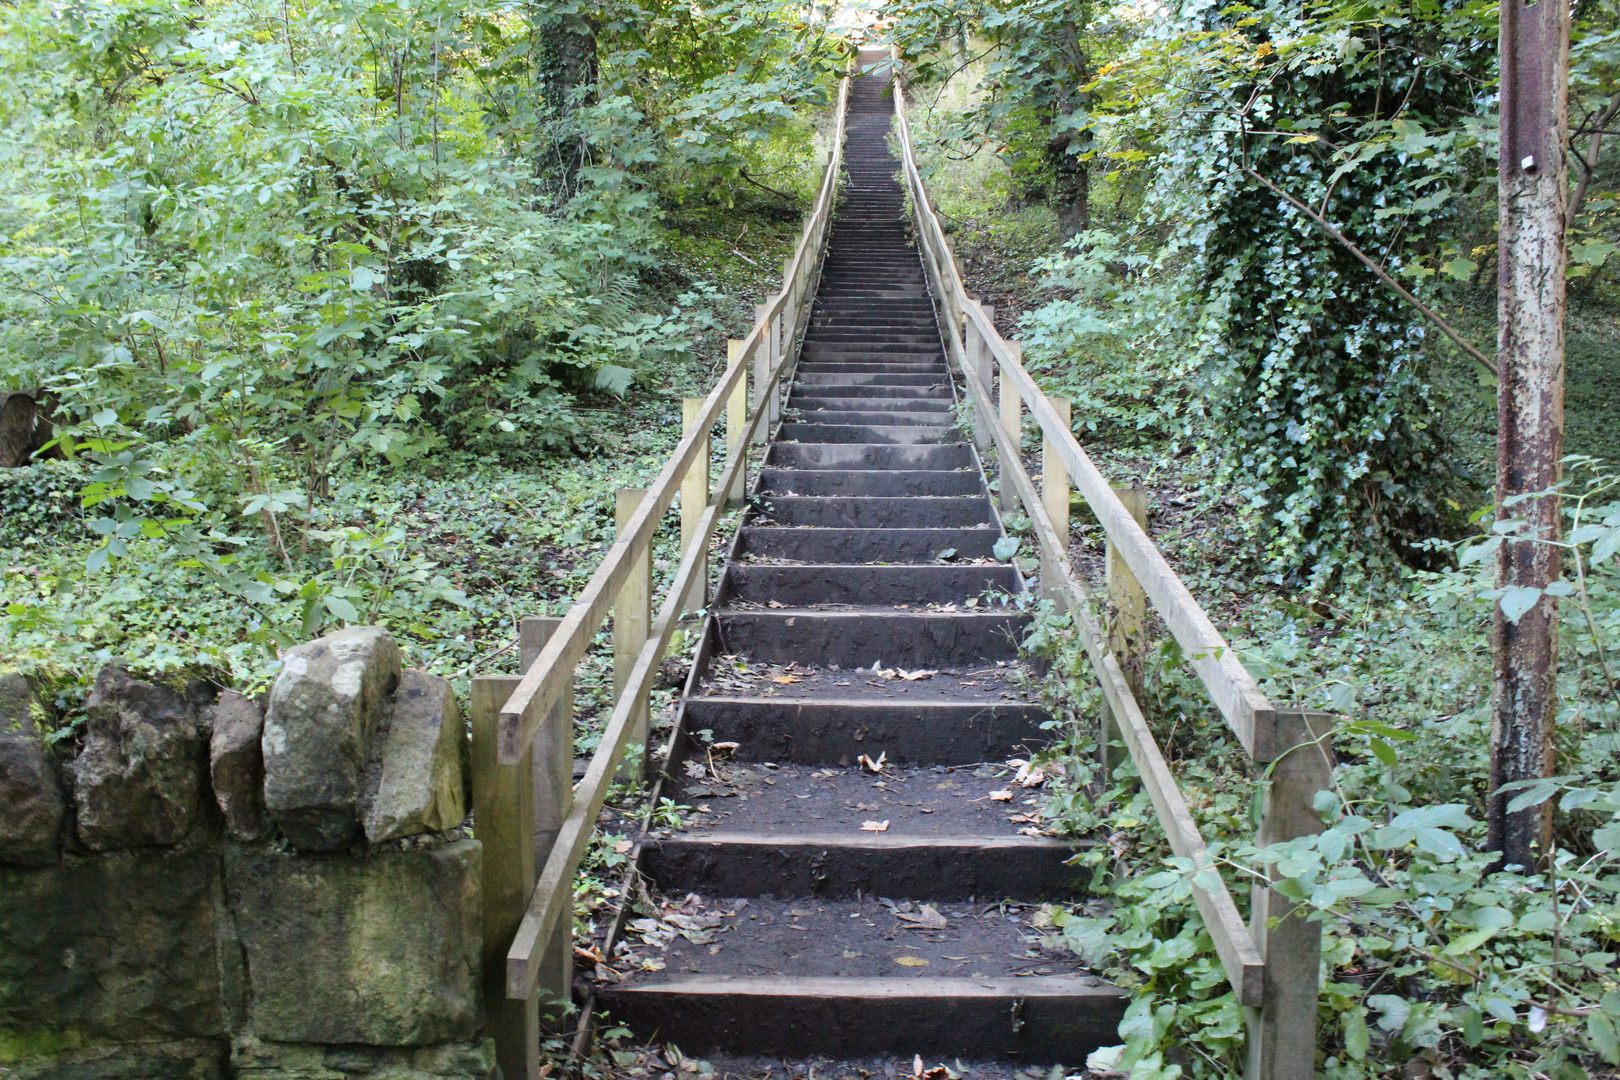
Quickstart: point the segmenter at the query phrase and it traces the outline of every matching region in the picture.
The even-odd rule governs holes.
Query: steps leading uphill
[[[1017,651],[1028,617],[1008,601],[1026,587],[1014,568],[991,557],[1001,529],[974,452],[954,425],[954,393],[919,257],[907,234],[903,194],[887,141],[893,111],[889,77],[879,70],[854,80],[849,101],[845,186],[785,413],[715,600],[713,635],[683,704],[684,744],[665,794],[701,810],[643,842],[644,872],[689,927],[638,971],[600,989],[603,1005],[640,1037],[673,1043],[688,1053],[807,1055],[912,1057],[1080,1064],[1093,1047],[1115,1043],[1122,999],[1029,924],[1040,900],[1076,897],[1071,843],[1022,831],[1030,809],[1006,762],[1042,746],[1046,713],[1025,699]]]

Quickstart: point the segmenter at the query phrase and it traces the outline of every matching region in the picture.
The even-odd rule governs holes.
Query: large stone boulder
[[[467,811],[462,765],[467,742],[455,697],[449,681],[413,668],[404,670],[393,698],[390,723],[384,742],[377,788],[364,819],[368,841],[377,843],[426,832],[443,832],[461,825]]]
[[[102,670],[89,697],[87,735],[73,766],[78,833],[83,844],[96,851],[178,843],[190,830],[197,815],[204,774],[205,749],[192,703],[180,691],[135,679],[116,663]]]
[[[481,844],[466,839],[437,849],[376,853],[368,857],[288,855],[240,848],[227,854],[227,887],[247,957],[254,1029],[259,1038],[276,1042],[408,1047],[471,1040],[480,1029]]]
[[[28,866],[48,865],[58,859],[61,832],[66,806],[55,762],[39,738],[32,734],[0,732],[0,862]]]
[[[41,730],[41,722],[45,717],[44,709],[30,680],[21,674],[13,672],[0,675],[0,734],[7,733],[33,734]]]
[[[272,820],[300,850],[333,851],[345,848],[361,835],[360,807],[365,774],[386,701],[400,679],[400,653],[392,637],[380,627],[351,627],[289,650],[271,692],[262,735],[265,804]]]
[[[266,835],[269,829],[262,793],[264,770],[261,741],[264,721],[263,711],[258,702],[234,691],[224,691],[215,708],[210,750],[210,768],[215,798],[224,816],[227,829],[234,839],[254,842]]]
[[[48,1053],[101,1042],[141,1043],[219,1036],[226,1026],[221,979],[231,950],[221,950],[221,863],[217,852],[147,849],[65,861],[40,869],[0,868],[0,1054],[9,1047]]]

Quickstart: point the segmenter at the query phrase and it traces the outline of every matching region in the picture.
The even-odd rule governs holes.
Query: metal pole
[[[1497,492],[1498,520],[1523,519],[1522,540],[1498,548],[1497,587],[1543,590],[1559,577],[1560,505],[1555,494],[1504,506],[1510,496],[1550,491],[1560,478],[1563,449],[1567,95],[1570,18],[1566,4],[1503,0],[1500,19],[1501,94],[1499,172],[1499,346]],[[1499,603],[1495,618],[1490,787],[1551,775],[1556,711],[1557,601],[1544,593],[1516,620],[1507,619]],[[1506,796],[1492,795],[1487,812],[1490,845],[1508,863],[1530,866],[1548,854],[1551,840],[1551,802],[1509,815]]]

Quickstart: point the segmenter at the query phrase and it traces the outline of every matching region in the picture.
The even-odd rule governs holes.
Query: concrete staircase
[[[846,154],[848,179],[787,408],[717,596],[711,654],[683,703],[686,744],[669,794],[701,811],[645,840],[642,865],[653,886],[699,928],[668,943],[658,968],[600,988],[604,1006],[641,1037],[675,1043],[688,1053],[886,1056],[1081,1064],[1091,1048],[1116,1042],[1121,998],[1029,925],[1037,900],[1076,896],[1071,843],[1022,832],[1030,809],[1005,762],[1044,744],[1046,712],[1028,700],[1017,652],[1028,618],[1008,602],[1025,588],[1014,568],[991,557],[1001,529],[974,452],[954,425],[954,394],[887,140],[893,108],[887,75],[865,74],[852,85]]]

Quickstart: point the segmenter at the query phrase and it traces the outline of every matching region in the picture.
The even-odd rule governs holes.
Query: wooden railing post
[[[630,572],[616,595],[613,611],[614,699],[618,700],[628,684],[636,660],[647,639],[651,624],[650,596],[651,592],[650,550],[643,550],[631,563]],[[639,760],[633,764],[627,760],[618,773],[619,780],[625,781],[640,780],[646,768],[646,749],[649,741],[650,723],[647,702],[645,696],[634,704],[626,746],[641,748]],[[616,525],[618,536],[622,534],[647,492],[643,489],[619,489],[616,494]]]
[[[985,337],[971,318],[964,318],[964,331],[968,362],[973,368],[983,386],[988,389],[993,385],[994,375],[990,350]],[[993,403],[990,399],[979,400],[981,395],[974,393],[978,406],[975,415],[975,443],[981,453],[993,445],[993,436],[987,426],[994,421]],[[988,320],[993,320],[994,306],[979,305]]]
[[[681,492],[681,549],[683,553],[688,549],[697,533],[710,497],[710,435],[706,432],[701,435],[699,451],[682,479]],[[706,553],[701,558],[690,592],[683,602],[683,611],[695,611],[706,606],[708,581]],[[691,432],[704,403],[704,398],[683,398],[683,434]]]
[[[1021,452],[1022,413],[1022,401],[1008,365],[1002,363],[1001,368],[998,394],[1001,425],[1010,438],[1013,447]],[[1004,465],[1000,482],[1000,499],[1002,511],[1008,513],[1017,509],[1017,496],[1008,476],[1008,466]],[[1021,363],[1021,344],[1014,340],[1008,340],[1003,343],[1013,364]]]
[[[1140,702],[1144,686],[1146,597],[1142,588],[1112,541],[1107,541],[1105,566],[1106,585],[1112,608],[1109,643],[1133,696]],[[1110,776],[1123,759],[1124,752],[1113,747],[1118,728],[1105,702],[1101,712],[1099,751],[1105,776]],[[1115,493],[1137,524],[1145,528],[1147,524],[1147,498],[1145,490],[1135,485],[1112,487]]]
[[[482,939],[486,1032],[495,1042],[497,1058],[504,1076],[535,1080],[539,1067],[539,994],[532,994],[525,1000],[510,1000],[505,982],[506,954],[527,908],[536,878],[534,827],[534,760],[532,748],[514,766],[497,763],[497,733],[500,710],[520,680],[514,676],[479,676],[472,679],[469,717],[472,739],[470,756],[475,836],[482,845],[483,934]]]
[[[542,866],[549,856],[573,802],[573,693],[570,687],[538,730],[533,745],[533,826],[535,867]],[[573,964],[572,927],[560,922],[542,960],[537,987],[537,998],[543,1026],[550,1030],[559,1030],[571,997]],[[524,617],[520,622],[520,672],[526,672],[563,620],[549,617]]]
[[[779,396],[776,388],[770,386],[770,378],[780,355],[776,321],[767,321],[769,304],[754,305],[756,323],[765,323],[765,330],[761,337],[761,344],[756,350],[753,367],[754,383],[754,404],[757,408],[763,400],[767,406],[765,419],[756,429],[754,441],[758,445],[768,442],[770,437],[770,428],[780,416]]]
[[[746,455],[746,447],[742,445],[742,436],[747,424],[748,408],[747,377],[745,373],[738,381],[727,401],[725,433],[728,468],[738,455]],[[732,488],[726,494],[727,505],[735,507],[744,504],[746,489],[746,464],[737,470]],[[728,341],[728,365],[736,360],[746,342],[733,339]]]
[[[1072,487],[1066,468],[1057,453],[1055,440],[1043,430],[1042,445],[1042,479],[1041,490],[1043,507],[1053,527],[1060,554],[1067,555],[1070,538],[1070,504]],[[1060,562],[1043,556],[1042,561],[1043,589],[1048,597],[1061,604],[1061,596],[1064,573]],[[1049,401],[1066,429],[1071,421],[1071,402],[1065,397],[1048,397]]]
[[[1248,1030],[1246,1080],[1310,1080],[1314,1073],[1322,923],[1309,921],[1295,903],[1265,884],[1255,884],[1251,895],[1251,932],[1265,966],[1263,1002],[1259,1009],[1246,1009]],[[1257,843],[1262,847],[1323,831],[1323,822],[1313,803],[1317,792],[1331,786],[1331,716],[1323,713],[1279,710],[1276,714],[1276,744],[1282,751],[1271,767]]]

